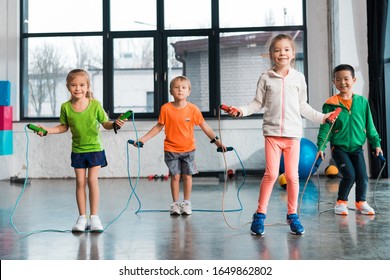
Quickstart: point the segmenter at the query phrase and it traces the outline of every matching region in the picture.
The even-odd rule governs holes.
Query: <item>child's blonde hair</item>
[[[191,91],[191,83],[189,79],[190,78],[185,77],[187,76],[180,75],[182,76],[178,76],[172,79],[170,83],[170,90],[172,89],[173,85],[176,81],[184,81],[188,82],[189,88]]]
[[[72,69],[68,74],[66,78],[66,85],[69,90],[69,84],[74,80],[76,76],[80,75],[84,75],[86,77],[88,88],[86,95],[87,98],[95,98],[93,97],[93,93],[91,90],[91,80],[89,75],[87,71],[83,69]]]
[[[271,54],[273,51],[275,47],[275,44],[280,41],[285,39],[289,41],[291,45],[292,50],[295,57],[296,51],[296,44],[294,40],[290,35],[284,34],[283,33],[277,35],[272,38],[267,42],[266,46],[268,46],[268,49],[271,60],[271,66],[273,66],[273,63]],[[295,63],[295,59],[294,57],[291,61],[291,66],[294,67]]]

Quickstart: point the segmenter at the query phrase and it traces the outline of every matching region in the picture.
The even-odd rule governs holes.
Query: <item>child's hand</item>
[[[378,154],[382,154],[383,156],[383,152],[381,148],[382,147],[376,147],[375,150],[375,155],[378,156],[380,155]]]
[[[114,123],[118,126],[121,127],[125,124],[125,120],[122,120],[118,118],[119,119],[116,119]]]
[[[133,146],[138,148],[139,147],[143,147],[144,143],[142,140],[138,139],[139,140],[134,141]]]
[[[215,142],[218,148],[221,148],[223,152],[227,152],[227,150],[226,146],[222,144],[220,140],[219,140]]]
[[[243,115],[242,111],[236,107],[232,106],[231,106],[229,111],[228,114],[229,116],[234,117],[239,117]]]
[[[330,112],[324,115],[326,116],[323,117],[322,124],[326,123],[327,119],[335,112],[333,111],[334,112]],[[331,122],[334,123],[336,119],[336,118]]]
[[[41,137],[45,136],[49,133],[47,128],[44,127],[40,125],[37,126],[45,130],[46,132],[41,131],[35,132],[35,133]]]
[[[317,154],[317,158],[320,158],[320,156],[323,161],[325,157],[324,156],[324,152],[322,151],[318,151]]]

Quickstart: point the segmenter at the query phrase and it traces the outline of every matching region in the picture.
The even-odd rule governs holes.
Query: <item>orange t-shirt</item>
[[[177,153],[193,151],[197,147],[195,146],[194,127],[196,125],[200,125],[205,121],[201,112],[197,106],[187,101],[187,105],[183,108],[178,109],[173,106],[172,103],[167,103],[162,106],[158,121],[158,123],[165,125],[165,133],[166,137],[164,141],[164,151],[175,152]]]
[[[337,97],[340,103],[341,102],[349,111],[351,109],[352,103],[353,98],[352,100],[352,98],[347,100],[340,97],[340,95],[337,95]]]

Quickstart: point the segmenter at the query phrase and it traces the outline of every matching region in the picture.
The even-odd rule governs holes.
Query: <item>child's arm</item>
[[[134,145],[137,146],[137,142],[145,143],[150,139],[157,135],[163,129],[164,125],[159,123],[157,123],[152,129],[143,136],[136,141]]]
[[[106,130],[110,130],[114,128],[114,124],[116,124],[120,127],[122,127],[125,123],[125,121],[118,118],[118,119],[114,120],[116,121],[114,122],[109,121],[102,123],[102,125]]]
[[[203,122],[203,123],[199,125],[203,131],[208,137],[210,139],[210,143],[214,143],[217,147],[224,148],[222,149],[226,150],[226,148],[222,143],[218,137],[216,135],[211,127],[205,122]]]
[[[69,126],[64,124],[61,124],[54,127],[47,127],[39,125],[37,125],[47,131],[47,134],[44,135],[43,132],[37,132],[38,135],[42,137],[48,134],[58,134],[66,132],[68,130]]]

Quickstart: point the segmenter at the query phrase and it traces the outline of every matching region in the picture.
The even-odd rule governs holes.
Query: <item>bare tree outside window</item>
[[[58,50],[53,45],[45,43],[41,46],[37,47],[33,50],[32,55],[29,73],[29,94],[32,106],[38,116],[42,116],[42,105],[48,97],[50,101],[50,107],[52,116],[56,116],[57,100],[57,92],[56,94],[57,85],[62,76],[61,74],[64,72],[64,65],[62,61],[62,56]]]

